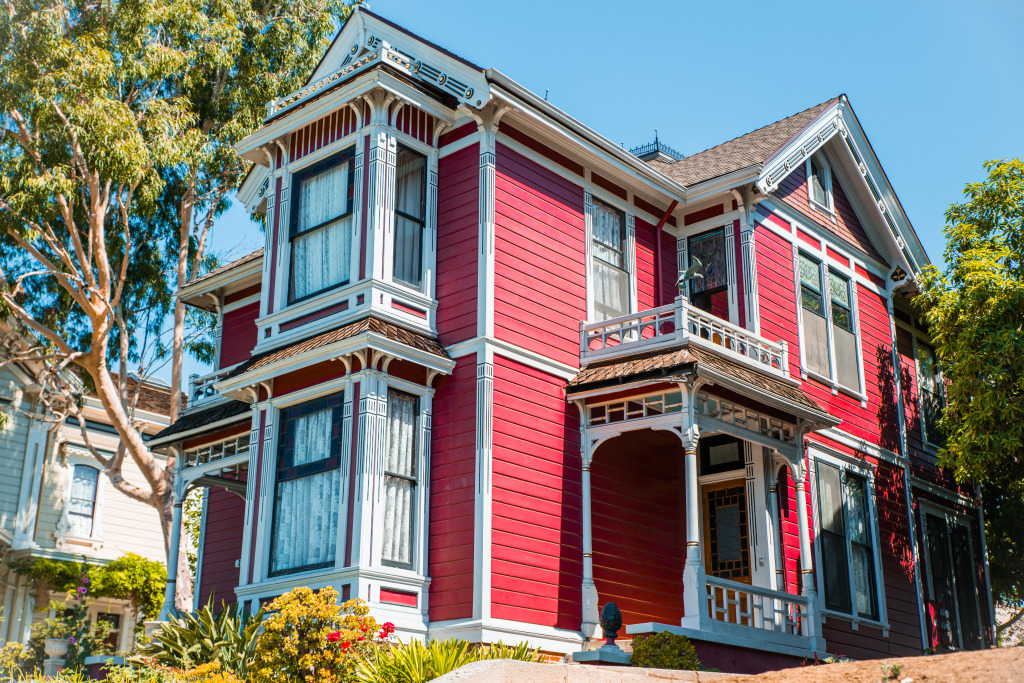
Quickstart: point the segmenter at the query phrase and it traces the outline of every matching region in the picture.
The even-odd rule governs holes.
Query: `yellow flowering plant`
[[[395,629],[390,623],[379,626],[362,600],[350,600],[339,605],[337,591],[330,586],[315,592],[307,587],[299,587],[279,597],[267,606],[269,616],[263,621],[263,631],[256,646],[255,663],[251,671],[252,683],[345,683],[357,680],[358,665],[369,656],[376,645],[384,643]]]

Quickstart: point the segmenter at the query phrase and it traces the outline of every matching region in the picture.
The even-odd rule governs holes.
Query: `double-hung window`
[[[929,444],[936,445],[941,445],[944,440],[938,427],[944,405],[944,400],[942,390],[942,383],[939,373],[934,349],[919,339],[915,337],[914,342],[914,348],[917,370],[920,410],[924,441]]]
[[[395,204],[393,279],[418,289],[422,286],[423,270],[423,255],[426,209],[426,157],[403,147],[399,147],[397,155]]]
[[[813,206],[829,213],[833,212],[832,187],[831,170],[821,153],[813,155],[808,161],[807,168],[809,191],[809,198]]]
[[[822,262],[800,251],[798,258],[803,354],[803,362],[806,370],[850,390],[861,391],[858,339],[855,327],[852,284],[848,277],[833,269],[823,269]]]
[[[868,479],[847,469],[843,469],[818,459],[816,468],[820,523],[821,565],[826,609],[872,620],[879,620],[879,611],[875,561],[875,548]]]
[[[276,575],[331,566],[335,564],[337,544],[340,497],[341,417],[342,395],[338,394],[281,411],[272,541],[269,575]]]
[[[75,465],[72,474],[67,520],[69,535],[80,538],[91,538],[93,533],[97,494],[99,472],[96,468],[85,465]]]
[[[295,302],[348,282],[350,277],[353,223],[352,219],[354,178],[352,152],[349,150],[318,162],[295,173],[293,177],[291,224],[290,229],[291,260],[289,291],[289,302]]]
[[[600,201],[594,199],[592,211],[592,284],[594,321],[598,322],[625,315],[630,312],[630,295],[629,268],[627,263],[625,217],[624,213]]]
[[[419,400],[414,396],[395,390],[388,391],[387,440],[384,468],[385,499],[382,562],[388,566],[413,569],[414,536],[416,524],[417,478],[417,437]]]

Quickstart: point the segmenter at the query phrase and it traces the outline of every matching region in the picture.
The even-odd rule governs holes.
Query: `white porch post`
[[[811,551],[806,488],[808,469],[804,457],[805,449],[801,446],[800,453],[801,461],[791,468],[794,477],[798,524],[801,577],[801,594],[808,600],[807,633],[810,649],[817,650],[818,642],[821,637],[819,609],[814,577],[813,558]]]
[[[173,510],[167,567],[167,580],[165,590],[164,602],[157,621],[164,622],[168,621],[170,616],[177,614],[175,605],[176,585],[178,562],[178,557],[180,549],[180,537],[182,510],[182,496],[178,495],[178,485],[175,485]],[[177,471],[175,475],[180,475],[180,466]]]
[[[593,455],[589,439],[584,438],[582,449],[582,538],[583,562],[582,595],[583,608],[582,613],[582,628],[584,635],[587,639],[596,638],[598,634],[599,621],[598,594],[593,576],[592,524],[591,501],[591,477],[590,468]]]
[[[683,443],[685,454],[686,535],[686,556],[683,577],[685,615],[681,625],[689,628],[704,629],[708,620],[706,592],[706,579],[700,547],[700,495],[697,460],[698,428],[692,424],[684,434]]]

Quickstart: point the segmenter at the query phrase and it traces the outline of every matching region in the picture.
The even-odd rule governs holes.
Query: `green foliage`
[[[37,666],[42,664],[38,654],[46,639],[59,639],[68,641],[68,651],[65,657],[65,667],[71,670],[83,669],[85,659],[92,655],[109,653],[104,641],[110,633],[109,623],[99,621],[95,623],[90,622],[88,615],[89,607],[91,603],[89,578],[84,571],[79,574],[76,584],[75,590],[68,592],[66,601],[52,600],[49,604],[48,609],[52,616],[47,617],[43,623],[34,628],[30,646],[35,656],[34,662]]]
[[[361,600],[350,600],[339,606],[337,602],[338,592],[328,586],[316,592],[306,587],[298,587],[276,599],[267,607],[271,614],[263,623],[263,630],[256,648],[256,662],[250,670],[251,683],[338,683],[356,680],[357,666],[370,655],[376,641],[382,641],[389,634],[386,628],[378,633],[378,625]]]
[[[185,669],[204,664],[218,663],[222,669],[243,678],[247,676],[254,661],[260,624],[264,614],[263,608],[255,614],[242,617],[226,604],[222,602],[220,614],[216,615],[212,611],[213,597],[200,611],[179,618],[175,617],[156,634],[154,642],[138,647],[139,657],[134,660],[137,665],[150,661],[163,666]]]
[[[198,541],[200,536],[202,515],[203,501],[206,489],[201,487],[197,487],[189,492],[182,504],[182,535],[181,542],[187,557],[190,575],[194,577],[197,575],[198,552]]]
[[[166,570],[162,564],[142,557],[134,553],[129,553],[106,564],[87,564],[84,559],[81,563],[38,557],[11,561],[7,564],[15,573],[30,578],[38,589],[46,589],[58,592],[71,592],[77,590],[81,573],[89,578],[89,595],[94,598],[110,598],[128,600],[139,615],[146,619],[156,618],[162,604],[166,579]]]
[[[511,647],[500,642],[490,646],[472,647],[466,640],[451,639],[443,641],[433,640],[426,644],[419,641],[403,642],[379,648],[359,667],[360,680],[369,683],[420,683],[434,679],[475,661],[494,659],[510,659],[519,661],[538,662],[542,659],[538,648],[530,648],[526,642]]]
[[[895,663],[890,664],[887,662],[883,662],[881,669],[883,680],[899,680],[904,668],[903,664]]]
[[[0,680],[18,680],[24,677],[25,670],[28,666],[32,658],[30,652],[20,643],[9,642],[0,647]]]
[[[632,666],[650,668],[684,670],[699,670],[701,666],[693,646],[687,637],[664,631],[650,635],[640,640],[633,640]]]
[[[946,406],[941,424],[947,441],[939,456],[941,465],[951,470],[960,482],[976,481],[983,485],[987,540],[994,598],[1010,604],[1024,598],[1024,163],[1019,159],[986,162],[987,180],[965,186],[965,202],[952,205],[946,213],[946,272],[926,268],[922,280],[923,295],[917,299],[929,323],[946,386]]]

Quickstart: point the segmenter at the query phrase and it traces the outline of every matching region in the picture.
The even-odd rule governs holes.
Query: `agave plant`
[[[510,659],[535,662],[540,660],[539,648],[531,649],[525,642],[515,646],[509,646],[499,642],[489,646],[473,647],[465,640],[451,639],[443,641],[434,640],[425,645],[420,641],[400,642],[389,647],[378,649],[373,656],[361,664],[359,670],[360,680],[366,683],[424,683],[446,674],[472,662],[487,659]]]
[[[219,615],[212,612],[212,597],[200,611],[178,618],[173,616],[170,622],[162,627],[151,643],[140,647],[134,661],[141,663],[145,660],[152,660],[161,665],[185,669],[212,662],[219,662],[223,671],[227,671],[242,679],[247,677],[249,668],[253,661],[260,626],[264,613],[263,607],[257,613],[245,616],[237,615],[234,609],[222,602]]]

